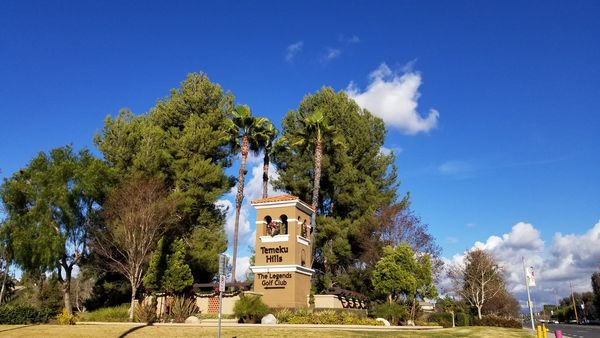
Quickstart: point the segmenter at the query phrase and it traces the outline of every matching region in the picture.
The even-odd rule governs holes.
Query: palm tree
[[[314,153],[313,157],[314,161],[314,175],[313,182],[312,203],[311,205],[314,211],[312,219],[313,230],[315,225],[316,211],[318,207],[320,188],[322,155],[323,149],[323,143],[325,139],[331,139],[334,144],[342,144],[337,135],[335,126],[330,123],[321,110],[316,110],[311,113],[301,120],[302,127],[291,144],[297,146],[306,146],[307,149],[313,149]]]
[[[267,121],[264,125],[261,131],[262,144],[264,152],[263,167],[263,191],[262,198],[268,198],[268,187],[269,173],[270,157],[269,157],[273,147],[273,142],[278,135],[278,131],[271,121]]]
[[[261,130],[268,120],[265,118],[252,116],[249,106],[241,105],[236,107],[231,120],[229,120],[229,129],[231,133],[231,144],[234,151],[240,150],[241,154],[241,163],[238,177],[236,201],[236,212],[234,228],[234,239],[232,266],[232,282],[236,282],[236,265],[240,211],[244,196],[243,192],[246,172],[246,162],[248,155],[250,149],[257,153],[261,146]]]

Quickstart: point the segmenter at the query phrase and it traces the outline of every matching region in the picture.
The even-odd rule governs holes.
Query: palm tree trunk
[[[313,231],[315,230],[316,216],[316,212],[318,205],[320,185],[321,173],[322,146],[320,137],[317,137],[315,144],[314,162],[314,167],[315,171],[314,175],[313,188],[312,204],[313,212],[312,223]]]
[[[268,185],[269,175],[268,177],[269,171],[269,166],[270,162],[269,155],[269,150],[265,148],[265,151],[263,163],[263,192],[262,197],[263,199],[268,197]]]
[[[246,134],[242,138],[242,144],[241,151],[242,159],[238,179],[238,189],[236,197],[236,215],[234,229],[234,238],[232,266],[232,277],[231,279],[234,284],[236,281],[236,270],[237,250],[238,242],[239,220],[241,207],[244,197],[243,193],[245,177],[245,169],[246,161],[248,154],[248,138]]]

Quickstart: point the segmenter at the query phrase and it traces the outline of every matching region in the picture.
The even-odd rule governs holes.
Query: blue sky
[[[600,236],[600,207],[599,142],[600,70],[600,3],[592,1],[565,2],[549,1],[442,1],[248,2],[220,1],[210,5],[193,2],[133,2],[126,4],[93,1],[51,2],[4,1],[0,6],[0,174],[4,178],[25,165],[37,152],[70,143],[93,148],[92,137],[102,126],[102,119],[126,106],[141,115],[192,72],[202,71],[235,95],[237,103],[250,104],[255,114],[267,116],[277,123],[288,110],[296,108],[303,96],[326,86],[352,93],[384,119],[389,130],[385,147],[396,151],[402,192],[410,191],[414,209],[430,227],[450,261],[477,243],[502,253],[531,256],[539,270],[547,271],[546,288],[561,289],[567,279],[574,279],[579,289],[589,288],[589,276],[600,260]],[[377,106],[381,98],[392,98],[396,104]],[[576,271],[555,263],[573,260]],[[577,247],[578,241],[592,238],[588,248]],[[513,275],[514,292],[520,292],[517,273]],[[506,265],[519,265],[507,258]]]

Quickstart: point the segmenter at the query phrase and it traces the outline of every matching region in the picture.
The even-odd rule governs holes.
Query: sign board
[[[527,283],[529,287],[533,287],[536,286],[535,279],[534,270],[533,272],[533,267],[530,267],[526,269],[526,275]]]
[[[227,274],[225,272],[227,268],[228,262],[228,258],[226,255],[222,254],[219,257],[219,275],[223,275]]]
[[[219,291],[222,292],[225,290],[226,276],[224,275],[220,275],[219,278]]]

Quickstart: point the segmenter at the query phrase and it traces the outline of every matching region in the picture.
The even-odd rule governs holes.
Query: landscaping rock
[[[188,324],[200,324],[201,322],[201,320],[195,316],[191,316],[187,318],[186,317],[185,323]]]
[[[413,320],[408,320],[407,322],[407,326],[415,326],[415,324]]]
[[[384,326],[391,326],[390,322],[387,320],[383,318],[376,318],[376,321],[383,322]]]
[[[273,314],[269,314],[265,316],[261,319],[261,324],[277,324],[277,320],[275,316]]]

